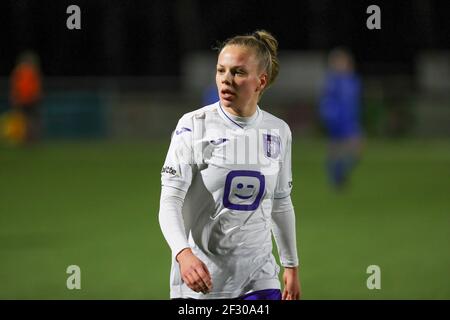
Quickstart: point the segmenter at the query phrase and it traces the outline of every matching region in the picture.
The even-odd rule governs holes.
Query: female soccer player
[[[277,53],[277,40],[267,31],[257,31],[250,35],[236,36],[225,41],[219,50],[216,74],[216,82],[220,98],[218,102],[186,114],[180,119],[174,132],[162,171],[162,185],[159,216],[161,229],[172,251],[171,287],[170,298],[221,299],[277,300],[281,299],[292,300],[301,298],[296,243],[295,216],[290,194],[292,186],[291,169],[291,131],[286,123],[260,108],[258,104],[262,94],[275,81],[279,68]],[[278,277],[279,267],[272,253],[271,231],[273,233],[284,270],[284,290],[282,294]]]

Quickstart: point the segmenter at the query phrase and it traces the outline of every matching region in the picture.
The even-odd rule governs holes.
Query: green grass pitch
[[[157,216],[159,204],[160,172],[169,140],[160,142],[110,143],[101,142],[47,143],[29,148],[0,147],[0,299],[168,299],[170,251],[160,232]],[[350,188],[338,195],[328,187],[323,168],[325,149],[324,141],[294,138],[293,155],[294,187],[292,196],[297,216],[298,245],[301,263],[301,279],[304,299],[450,299],[450,141],[369,141],[362,161],[354,174]],[[81,290],[67,290],[66,284],[68,265],[78,265],[81,269]],[[378,265],[381,269],[381,290],[369,290],[366,286],[368,265]]]

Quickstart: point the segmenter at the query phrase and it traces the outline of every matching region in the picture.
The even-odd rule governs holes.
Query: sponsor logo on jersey
[[[162,169],[161,173],[167,173],[171,175],[176,176],[177,171],[173,168],[169,166],[164,166]]]
[[[226,178],[224,190],[223,201],[224,207],[234,210],[241,211],[255,211],[259,206],[265,190],[265,176],[258,171],[246,170],[235,170],[229,172]]]
[[[270,158],[274,158],[274,159],[278,157],[281,151],[281,142],[280,137],[275,135],[269,134],[263,134],[264,152],[266,157]]]
[[[226,138],[218,138],[220,139],[210,140],[210,143],[214,145],[218,145],[228,141],[230,140]]]
[[[177,130],[176,131],[176,135],[179,135],[183,133],[184,132],[189,132],[193,131],[191,129],[186,127],[182,127],[181,129]]]

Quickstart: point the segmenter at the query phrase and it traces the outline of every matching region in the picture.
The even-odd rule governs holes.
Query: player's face
[[[216,82],[222,106],[229,107],[233,109],[249,111],[255,109],[260,93],[267,83],[267,76],[264,72],[260,70],[260,62],[253,50],[244,46],[234,45],[230,45],[223,48],[219,55],[216,72]]]
[[[345,54],[342,53],[331,59],[330,63],[332,68],[336,71],[342,73],[351,72],[353,69],[351,58]]]

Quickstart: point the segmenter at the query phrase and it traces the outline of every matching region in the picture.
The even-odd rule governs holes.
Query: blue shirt
[[[360,105],[361,85],[359,77],[354,73],[344,73],[330,72],[326,77],[325,87],[321,98],[319,110],[320,117],[327,128],[330,135],[335,138],[342,138],[359,134],[360,128],[359,122],[360,112]]]

